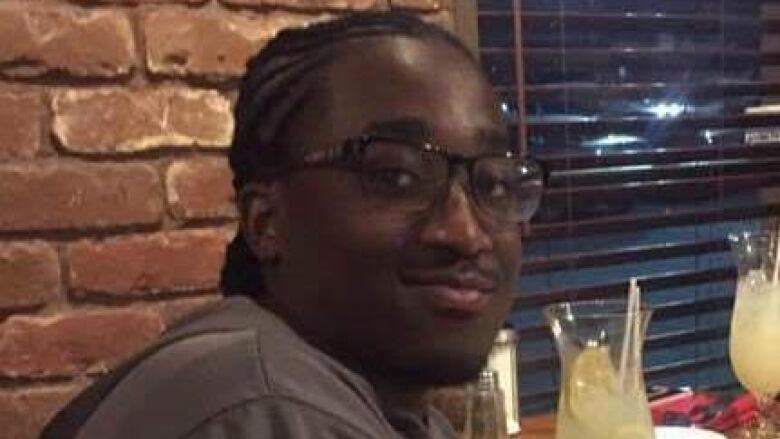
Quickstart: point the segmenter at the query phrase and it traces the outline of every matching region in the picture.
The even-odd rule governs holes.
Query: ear
[[[238,195],[238,202],[241,215],[241,231],[250,248],[261,263],[270,263],[278,260],[281,256],[281,251],[278,233],[278,186],[274,183],[249,183],[243,187]]]

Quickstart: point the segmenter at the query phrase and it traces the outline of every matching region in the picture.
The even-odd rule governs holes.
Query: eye
[[[507,195],[509,191],[507,186],[505,182],[498,180],[493,180],[488,188],[488,195],[491,197],[503,197]]]
[[[482,195],[488,198],[503,198],[508,196],[511,190],[509,184],[509,182],[504,179],[492,176],[482,176],[477,183],[477,189]]]
[[[405,192],[414,187],[420,179],[418,175],[411,171],[400,168],[382,168],[380,169],[374,169],[366,172],[366,177],[372,188],[385,193],[396,193]]]

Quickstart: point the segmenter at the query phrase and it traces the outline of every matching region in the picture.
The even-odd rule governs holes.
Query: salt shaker
[[[498,373],[490,368],[481,372],[478,380],[467,387],[466,402],[466,423],[464,431],[466,439],[508,439],[504,409],[504,399],[498,381]]]
[[[504,407],[507,423],[507,434],[512,435],[520,434],[521,428],[519,410],[518,381],[517,354],[517,337],[515,331],[511,328],[505,328],[499,331],[496,338],[488,359],[488,368],[495,370],[498,374],[500,386],[504,399]]]

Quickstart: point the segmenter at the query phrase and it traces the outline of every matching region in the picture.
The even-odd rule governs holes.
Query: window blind
[[[625,296],[629,277],[637,277],[648,302],[656,309],[646,343],[645,364],[648,384],[707,387],[730,391],[738,388],[728,364],[727,341],[735,274],[726,239],[730,232],[761,227],[780,211],[780,153],[780,2],[763,0],[478,0],[479,51],[518,145],[544,161],[551,172],[544,200],[525,243],[520,295],[511,318],[520,338],[520,374],[522,410],[529,412],[551,409],[556,402],[559,362],[540,312],[541,306],[563,300]]]

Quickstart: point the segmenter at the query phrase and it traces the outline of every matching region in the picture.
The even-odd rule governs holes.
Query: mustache
[[[401,267],[401,279],[417,283],[430,283],[453,284],[481,289],[494,289],[502,283],[507,275],[494,255],[488,254],[482,254],[471,257],[467,257],[438,249],[420,250],[405,260]]]

